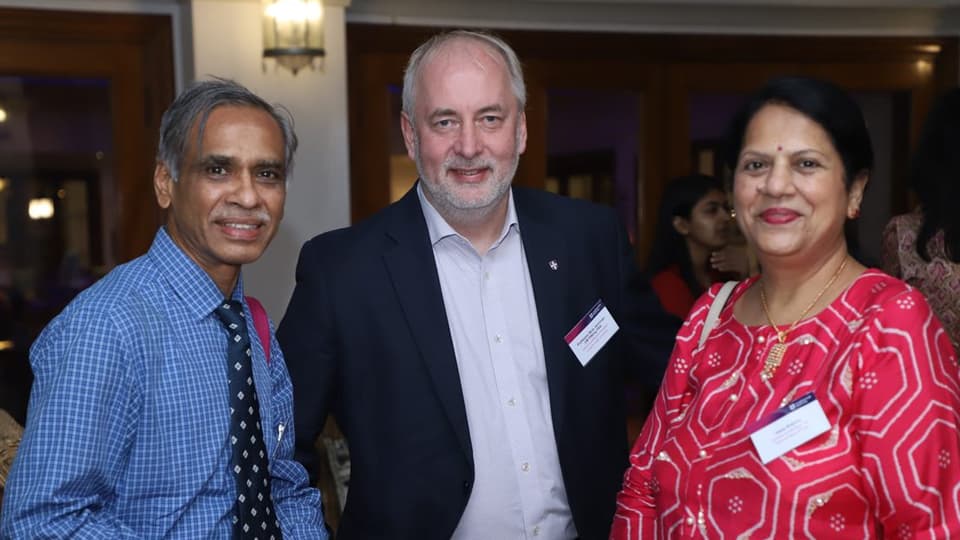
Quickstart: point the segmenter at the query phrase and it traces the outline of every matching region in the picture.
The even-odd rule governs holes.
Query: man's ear
[[[680,235],[685,236],[689,234],[689,224],[687,220],[679,216],[674,216],[672,222],[674,228]]]
[[[174,181],[170,172],[163,163],[158,162],[155,167],[153,182],[155,193],[158,205],[163,209],[168,209],[173,200],[173,187]]]
[[[401,128],[408,157],[412,160],[416,161],[416,137],[415,128],[412,121],[409,117],[406,112],[401,112]]]
[[[527,138],[526,112],[521,110],[518,118],[517,139],[518,137],[517,144],[518,154],[523,154],[526,148]]]

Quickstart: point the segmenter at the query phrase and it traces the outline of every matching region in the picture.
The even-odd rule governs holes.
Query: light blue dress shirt
[[[230,462],[226,332],[213,311],[224,298],[212,279],[174,244],[164,229],[159,230],[148,253],[116,269],[80,295],[46,327],[31,349],[30,359],[35,376],[24,436],[6,487],[0,525],[1,538],[230,538],[236,488]],[[253,325],[249,324],[253,354],[253,370],[269,459],[273,502],[285,537],[326,539],[318,491],[307,486],[307,473],[293,458],[292,388],[281,351],[271,331],[271,358],[268,364]],[[236,287],[231,298],[243,302],[242,280]],[[253,321],[248,306],[243,301],[246,320]]]
[[[431,240],[462,389],[474,459],[475,479],[468,503],[452,539],[456,540],[571,539],[577,536],[565,490],[554,433],[540,326],[512,193],[509,194],[507,217],[499,238],[484,255],[480,255],[467,239],[455,232],[426,199],[418,183],[418,193]]]

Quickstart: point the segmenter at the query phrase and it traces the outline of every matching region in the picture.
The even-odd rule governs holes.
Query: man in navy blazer
[[[627,368],[656,386],[672,345],[671,322],[636,271],[631,247],[612,209],[510,185],[526,141],[524,80],[515,52],[499,38],[480,32],[457,31],[434,36],[413,53],[404,78],[402,128],[409,156],[417,162],[420,180],[403,199],[358,225],[317,236],[303,246],[297,268],[297,284],[278,334],[295,387],[295,432],[302,462],[314,461],[314,442],[329,413],[334,414],[349,443],[352,476],[338,537],[345,539],[598,539],[607,537],[627,460],[623,383]]]

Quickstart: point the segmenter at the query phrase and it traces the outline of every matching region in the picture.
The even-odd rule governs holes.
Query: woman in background
[[[613,539],[668,538],[960,538],[960,377],[953,348],[922,294],[905,283],[876,270],[867,270],[849,255],[843,223],[857,215],[873,163],[871,144],[860,108],[845,92],[830,84],[810,79],[776,78],[749,99],[731,126],[727,159],[734,173],[733,198],[738,225],[759,258],[761,274],[740,282],[725,299],[716,284],[693,307],[680,332],[654,408],[632,450],[611,533]]]
[[[888,223],[883,233],[882,254],[882,266],[884,271],[909,283],[923,292],[949,334],[955,350],[960,344],[960,247],[960,212],[957,207],[960,196],[960,88],[954,88],[939,98],[927,117],[911,165],[911,188],[918,200],[920,206],[913,212],[896,216]]]
[[[719,181],[711,176],[696,174],[675,178],[668,183],[661,199],[657,225],[646,272],[651,276],[651,284],[665,310],[683,320],[697,299],[714,282],[745,277],[747,262],[743,248],[725,252],[735,226],[731,219],[726,197]]]

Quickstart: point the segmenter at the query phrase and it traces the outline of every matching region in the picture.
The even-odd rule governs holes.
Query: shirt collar
[[[457,236],[466,239],[456,232],[430,202],[424,194],[422,186],[422,179],[416,185],[417,194],[426,223],[431,244],[435,246],[439,241],[451,236]],[[506,217],[503,227],[497,241],[491,247],[495,247],[500,244],[512,228],[519,230],[519,225],[513,197],[512,187],[508,192],[508,205]]]
[[[160,274],[180,300],[194,315],[198,319],[209,316],[224,299],[223,295],[211,277],[184,252],[172,239],[167,232],[165,227],[160,227],[148,252],[148,256],[155,262]],[[240,275],[230,298],[243,303],[243,283]]]

